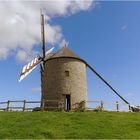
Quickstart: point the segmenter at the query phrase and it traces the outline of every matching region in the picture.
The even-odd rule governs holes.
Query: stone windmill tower
[[[73,108],[74,106],[73,105],[77,103],[79,103],[83,101],[87,101],[87,92],[86,73],[86,65],[82,59],[68,48],[68,47],[65,46],[60,50],[49,58],[45,60],[44,69],[41,73],[42,73],[42,99],[49,100],[54,100],[59,101],[59,104],[58,103],[54,103],[48,102],[49,103],[45,105],[47,106],[50,107],[58,107],[58,105],[62,105],[65,109],[66,110],[74,109]]]
[[[132,106],[130,106],[130,103],[123,98],[103,77],[92,67],[84,60],[82,59],[68,48],[66,46],[61,49],[57,52],[56,53],[52,53],[52,52],[54,48],[52,48],[46,52],[45,49],[45,43],[44,22],[44,16],[45,15],[41,14],[42,40],[42,55],[37,57],[30,62],[26,65],[23,68],[21,72],[19,81],[20,81],[26,77],[33,69],[35,69],[38,64],[40,64],[41,72],[41,88],[42,92],[41,101],[45,100],[49,101],[44,103],[46,104],[40,104],[46,108],[57,108],[61,106],[63,108],[67,111],[73,109],[73,105],[80,102],[87,101],[87,94],[86,73],[86,69],[87,67],[100,79],[118,96],[127,104],[133,109],[131,110],[135,110],[136,108]],[[86,108],[87,104],[84,104],[85,106]]]

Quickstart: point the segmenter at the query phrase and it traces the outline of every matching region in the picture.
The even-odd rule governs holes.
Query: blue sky
[[[111,84],[123,97],[133,104],[140,104],[140,66],[139,62],[140,58],[140,8],[140,2],[123,2],[119,1],[117,2],[109,1],[107,2],[101,1],[94,7],[87,11],[81,11],[73,15],[57,17],[53,18],[50,22],[51,25],[60,25],[63,34],[66,39],[69,43],[69,48],[72,50],[84,59]],[[32,90],[40,86],[40,72],[39,67],[35,70],[26,78],[20,83],[18,83],[19,74],[22,67],[25,63],[21,63],[16,60],[14,55],[10,55],[6,60],[0,60],[0,101],[4,101],[10,99],[18,99],[35,100],[39,100],[41,95],[39,91],[36,92]],[[103,100],[106,102],[111,102],[119,101],[121,100],[88,69],[87,70],[88,96],[89,100]],[[36,47],[40,47],[38,44]],[[59,49],[58,45],[56,48]],[[50,47],[51,45],[47,46]]]

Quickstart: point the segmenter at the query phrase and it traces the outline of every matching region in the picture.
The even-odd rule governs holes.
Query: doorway
[[[66,112],[70,111],[71,107],[71,104],[70,95],[65,95],[65,111],[68,111]]]

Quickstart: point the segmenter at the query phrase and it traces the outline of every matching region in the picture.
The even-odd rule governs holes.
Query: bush
[[[42,111],[42,108],[40,107],[35,107],[33,110],[33,112]]]
[[[93,111],[97,112],[104,111],[104,108],[100,106],[97,106]]]

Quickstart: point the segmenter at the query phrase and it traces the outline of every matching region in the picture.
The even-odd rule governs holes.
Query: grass
[[[112,139],[140,139],[140,113],[129,113],[107,112],[68,112],[70,113],[64,112],[0,112],[0,139],[7,139],[11,138],[16,139],[24,138],[28,139],[32,138],[33,139],[37,138],[38,139],[51,138],[56,139],[54,138],[61,139],[65,139],[69,138],[74,139],[74,138],[79,139],[77,138],[84,139],[88,139],[88,138],[92,139],[96,138],[97,139],[103,139],[103,138],[107,139],[111,138]]]

